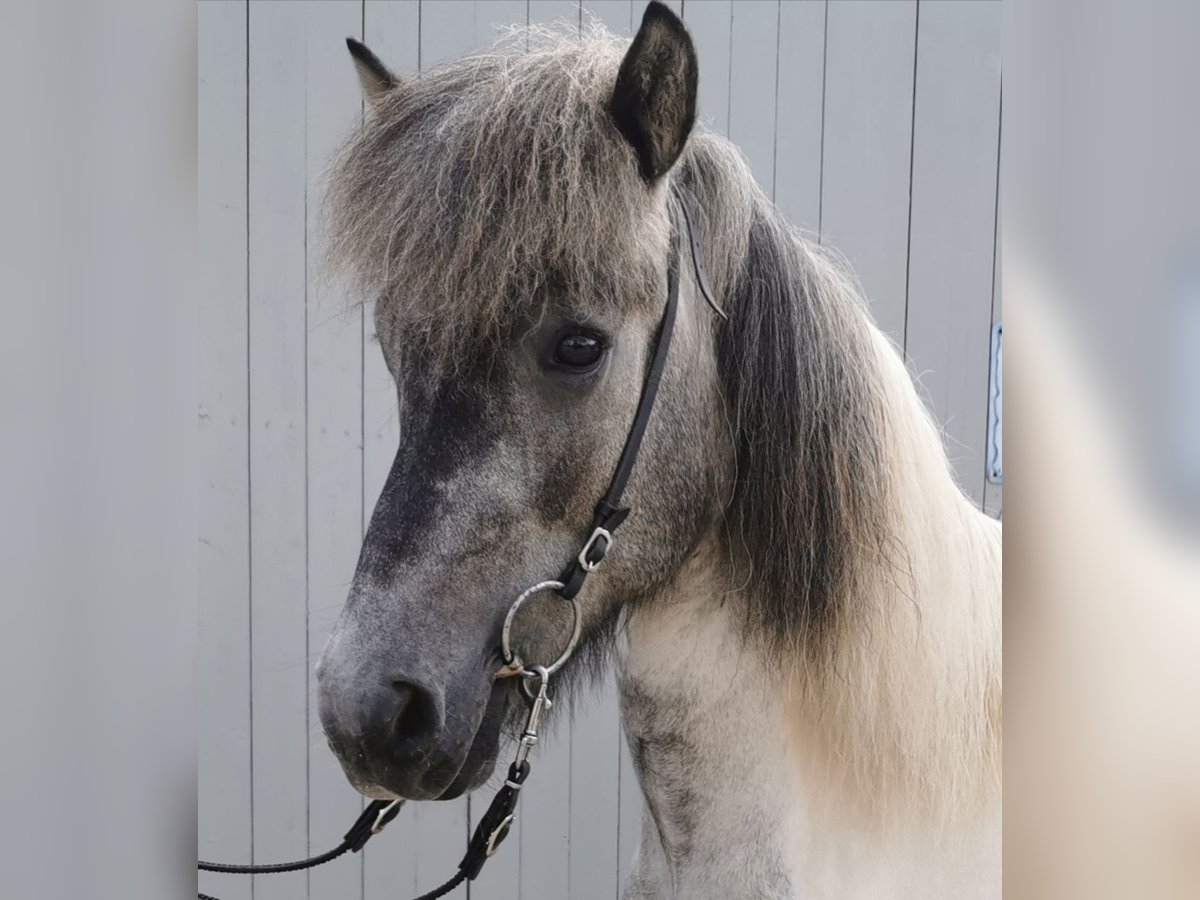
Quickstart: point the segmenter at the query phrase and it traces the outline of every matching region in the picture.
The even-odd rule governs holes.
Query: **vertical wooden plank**
[[[516,828],[500,852],[490,860],[478,879],[469,886],[471,900],[516,900],[520,895],[520,873],[521,869],[520,832],[525,813],[524,804],[518,811]],[[528,18],[528,3],[524,0],[479,0],[474,5],[474,21],[473,38],[468,46],[462,46],[461,52],[482,48],[491,44],[500,36],[504,27],[527,24]],[[468,804],[468,824],[472,831],[490,801],[492,788],[486,787],[472,796]],[[510,746],[502,740],[502,754],[498,766],[507,767]]]
[[[477,0],[474,4],[474,40],[472,49],[479,49],[487,47],[501,37],[504,27],[526,24],[528,16],[528,5],[526,0]]]
[[[364,530],[396,454],[399,442],[396,386],[385,364],[375,331],[373,315],[375,298],[355,298],[364,303],[363,414],[363,526]],[[364,8],[364,41],[394,72],[403,77],[414,77],[418,69],[419,40],[418,27],[419,8],[416,0],[371,0]],[[389,827],[389,833],[399,824],[398,820]],[[364,853],[370,854],[371,844]]]
[[[580,812],[573,812],[573,844],[579,848],[591,841],[603,841],[606,851],[615,840],[615,885],[603,880],[607,853],[588,858],[580,850],[572,855],[572,865],[580,873],[571,882],[582,886],[593,877],[603,887],[594,895],[620,898],[622,886],[631,872],[640,841],[643,799],[621,726],[621,717],[615,677],[611,675],[585,721],[576,724],[576,740],[581,748],[575,752],[577,767],[598,766],[596,782],[590,783],[585,774],[576,775],[573,802]],[[729,130],[732,0],[693,0],[669,4],[683,19],[696,47],[699,69],[699,116],[708,126],[723,134]],[[611,833],[614,813],[611,802],[605,802],[603,791],[615,779],[615,834]],[[643,13],[640,4],[635,3],[631,13],[631,31],[636,31]],[[599,802],[605,814],[589,820],[586,809]]]
[[[473,4],[473,33],[457,45],[448,41],[442,42],[443,52],[450,55],[486,47],[499,38],[505,26],[526,24],[528,20],[528,3],[524,0],[510,0],[487,2],[480,1]],[[469,892],[473,900],[516,900],[520,894],[520,822],[524,816],[523,808],[518,810],[518,824],[500,853],[491,859],[478,879],[470,885]],[[468,804],[468,827],[472,829],[490,801],[490,788],[484,788],[471,798]],[[502,756],[498,766],[506,766],[507,746],[502,740]]]
[[[619,881],[623,885],[631,873],[641,840],[644,801],[627,742],[623,732],[618,737],[615,751],[619,757],[618,769],[619,791],[618,830]]]
[[[363,519],[361,525],[364,532],[399,445],[396,387],[386,367],[375,333],[373,314],[375,298],[356,298],[365,303],[363,322],[362,448],[363,460],[362,501]],[[418,885],[417,873],[418,835],[418,810],[414,804],[403,809],[381,838],[369,843],[363,852],[363,888],[365,900],[390,900],[406,894],[410,896],[429,889],[429,885]],[[395,72],[403,77],[416,76],[419,62],[419,3],[415,0],[370,0],[362,10],[364,42]]]
[[[579,0],[529,0],[528,7],[528,20],[530,24],[547,24],[558,23],[573,24],[578,27],[580,12]]]
[[[849,4],[829,4],[821,212],[821,240],[843,252],[860,278],[878,325],[898,342],[904,341],[905,306],[908,260],[908,175],[911,171],[913,62],[917,44],[917,4],[912,0],[871,0]]]
[[[876,320],[897,342],[903,341],[908,254],[909,188],[914,64],[916,45],[916,3],[912,0],[868,0],[864,2],[830,4],[828,21],[821,229],[822,242],[836,247],[851,262],[871,303]]]
[[[338,145],[361,113],[360,89],[343,39],[361,33],[361,4],[320,0],[306,4],[306,159],[307,335],[308,635],[307,660],[310,752],[309,769],[309,853],[320,852],[337,844],[362,804],[360,796],[350,787],[321,733],[313,668],[346,597],[360,545],[362,514],[362,309],[348,310],[345,298],[322,279],[321,176]],[[359,898],[362,894],[362,864],[356,859],[314,869],[308,874],[311,897]]]
[[[581,741],[586,740],[595,765],[603,765],[603,759],[615,759],[615,772],[603,769],[603,781],[607,786],[615,773],[617,806],[615,813],[615,837],[616,848],[615,883],[610,890],[604,878],[603,858],[573,860],[573,868],[579,872],[579,883],[593,876],[605,891],[584,895],[621,898],[623,886],[632,869],[640,840],[643,800],[621,726],[618,691],[611,675],[592,713],[594,726],[579,730]],[[696,48],[699,70],[698,116],[706,125],[723,134],[729,133],[730,68],[731,64],[730,32],[732,17],[732,0],[693,1],[679,5],[678,11],[685,22]],[[596,816],[595,840],[604,838],[612,827],[610,817],[614,816],[611,806],[605,806],[603,816]],[[602,794],[590,795],[577,788],[580,807],[588,803],[604,803]],[[589,833],[576,825],[572,835],[579,846]],[[635,8],[630,19],[635,29],[641,14]],[[604,729],[604,722],[615,720],[618,726],[612,730]]]
[[[720,134],[729,135],[731,48],[731,26],[733,15],[732,0],[694,0],[684,5],[682,16],[695,44],[699,69],[698,116]],[[635,25],[640,19],[635,10]]]
[[[618,839],[622,802],[626,803],[626,814],[635,824],[640,818],[640,793],[623,796],[620,789],[621,767],[620,747],[623,742],[615,678],[610,672],[595,698],[581,698],[578,708],[572,709],[571,740],[569,747],[570,801],[568,877],[568,896],[574,900],[609,900],[620,894],[622,860]],[[594,0],[583,4],[585,16],[592,15],[614,33],[629,36],[640,22],[641,6],[629,0]]]
[[[596,698],[589,703],[582,697],[578,707],[571,710],[571,732],[569,770],[570,783],[568,881],[567,896],[574,900],[608,900],[618,896],[620,887],[618,842],[619,792],[619,756],[615,751],[621,739],[620,720],[614,676],[610,673]],[[640,19],[641,7],[630,0],[591,0],[582,4],[584,24],[590,15],[616,35],[631,36]]]
[[[537,775],[529,779],[521,800],[519,841],[520,861],[520,898],[569,897],[569,869],[571,809],[571,750],[573,731],[569,715],[563,713],[551,726],[539,745],[533,764]]]
[[[979,473],[983,464],[991,309],[995,187],[997,165],[1000,81],[1000,4],[991,1],[919,4],[915,104],[906,351],[944,429],[947,448],[959,482],[976,503],[982,501]]]
[[[826,15],[828,7],[826,0],[800,0],[781,4],[779,14],[778,95],[776,118],[774,198],[781,211],[793,222],[815,231],[819,227],[821,188]]]
[[[477,4],[472,0],[426,0],[421,5],[420,37],[421,59],[421,69],[428,69],[442,62],[462,55],[477,46],[476,33]]]
[[[539,747],[536,762],[536,778],[532,778],[523,793],[519,837],[521,858],[520,873],[520,897],[528,899],[545,897],[568,897],[569,877],[571,806],[571,752],[573,732],[570,715],[558,715],[545,741]],[[531,0],[529,7],[529,23],[579,23],[579,7],[576,0]]]
[[[597,697],[581,698],[573,711],[570,769],[571,783],[569,882],[567,895],[573,900],[610,900],[617,895],[620,887],[618,833],[620,793],[620,758],[618,750],[622,740],[619,708],[614,676],[609,673]]]
[[[246,111],[247,59],[245,2],[227,1],[202,4],[197,10],[198,44],[198,226],[204,286],[197,317],[198,337],[203,350],[198,356],[198,571],[200,654],[199,737],[197,783],[199,854],[203,859],[250,861],[252,848],[251,818],[250,601],[247,327]],[[231,900],[247,900],[251,895],[249,879],[218,879],[203,875],[201,885]]]
[[[417,891],[429,891],[452,873],[461,857],[469,835],[468,801],[465,797],[453,801],[411,804],[405,811],[413,826],[413,861]],[[426,70],[473,47],[475,7],[471,0],[439,0],[439,2],[423,2],[420,6],[418,27],[419,49],[419,70]],[[466,898],[468,889],[464,885],[446,896],[453,898]]]
[[[775,160],[775,116],[777,97],[778,28],[780,12],[779,0],[739,0],[732,7],[729,136],[746,155],[756,180],[768,196],[773,196]]]
[[[307,852],[307,768],[308,764],[306,579],[305,308],[305,9],[303,3],[250,4],[249,57],[250,434],[252,647],[254,846],[256,860],[269,861],[294,858]],[[307,895],[304,872],[255,878],[255,900],[294,900]]]
[[[585,22],[589,15],[605,25],[614,34],[629,36],[633,33],[635,10],[633,0],[585,0],[582,4]]]
[[[611,674],[590,714],[591,720],[575,724],[580,749],[575,751],[573,787],[572,838],[575,851],[572,855],[572,888],[595,877],[598,889],[584,896],[620,898],[622,886],[629,874],[638,843],[643,804],[631,758],[625,749],[615,674]],[[723,131],[727,126],[730,9],[728,1],[698,3],[694,0],[680,9],[696,47],[699,69],[699,115],[713,127]],[[633,34],[639,26],[643,10],[642,4],[631,4],[629,34]],[[594,784],[589,782],[585,766],[599,766]],[[598,802],[603,813],[589,818],[588,807]],[[597,842],[595,854],[584,856],[592,842]],[[619,10],[614,10],[614,24],[619,24]]]

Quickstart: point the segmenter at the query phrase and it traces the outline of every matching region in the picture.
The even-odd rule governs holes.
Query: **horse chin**
[[[484,714],[458,773],[448,786],[437,796],[437,800],[453,800],[484,785],[494,772],[499,748],[499,740],[510,696],[509,685],[499,682],[493,685]]]

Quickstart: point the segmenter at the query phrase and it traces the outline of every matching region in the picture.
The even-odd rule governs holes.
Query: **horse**
[[[841,257],[787,222],[757,185],[737,148],[695,120],[699,62],[685,26],[668,7],[651,2],[631,43],[592,23],[569,35],[537,26],[517,28],[490,49],[405,79],[359,43],[348,42],[365,96],[364,116],[331,165],[326,204],[330,270],[372,306],[380,347],[396,385],[402,441],[369,523],[347,600],[316,668],[321,725],[350,782],[367,798],[450,799],[484,786],[495,770],[502,734],[526,709],[515,678],[505,678],[499,633],[515,596],[561,571],[593,532],[594,509],[622,452],[655,351],[668,289],[679,292],[673,339],[625,497],[630,517],[575,600],[581,619],[579,649],[558,674],[576,694],[615,666],[624,731],[645,800],[641,839],[624,898],[996,898],[1000,889],[1001,673],[1000,524],[977,510],[955,483],[941,439],[897,348],[874,324],[861,290]],[[520,609],[512,634],[525,661],[554,660],[572,624],[565,604],[549,595]],[[685,265],[686,206],[704,261]]]

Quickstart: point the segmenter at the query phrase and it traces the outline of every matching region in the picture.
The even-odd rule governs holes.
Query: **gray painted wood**
[[[574,714],[571,754],[571,798],[569,877],[568,897],[601,900],[619,897],[622,873],[632,855],[619,840],[620,822],[636,828],[642,813],[642,800],[638,791],[621,790],[623,763],[626,779],[634,778],[633,772],[621,750],[624,744],[615,679],[610,675],[598,690],[598,694]],[[615,2],[590,2],[584,4],[585,12],[590,11],[613,32],[630,37],[639,21],[641,6],[627,0]]]
[[[307,212],[306,216],[307,384],[308,607],[309,641],[307,650],[309,757],[309,852],[320,852],[340,841],[350,821],[362,805],[360,796],[350,787],[325,743],[317,714],[316,681],[313,670],[343,602],[358,555],[363,508],[362,485],[362,310],[348,310],[341,293],[330,291],[319,270],[322,254],[321,173],[360,113],[360,90],[344,44],[332,35],[361,35],[363,14],[359,4],[322,0],[303,4],[306,30],[305,76]],[[363,869],[357,858],[347,865],[318,867],[309,874],[309,896],[316,898],[361,896]]]
[[[504,852],[491,859],[478,880],[472,883],[469,890],[473,900],[517,900],[520,896],[521,857],[519,851],[519,835],[523,823],[519,823],[508,840]],[[528,22],[529,13],[527,0],[477,0],[472,3],[471,18],[472,28],[469,50],[476,50],[488,46],[502,37],[504,27]],[[479,797],[468,799],[468,824],[472,831],[491,800],[484,790]],[[467,10],[462,10],[465,19]],[[502,755],[509,755],[506,749]]]
[[[399,445],[396,389],[384,362],[376,339],[373,318],[369,308],[364,311],[363,337],[362,436],[363,475],[361,532],[364,532]],[[411,896],[429,888],[417,882],[417,817],[414,810],[405,809],[389,827],[382,837],[369,843],[362,853],[364,897],[368,900],[392,900],[407,893]],[[418,4],[409,0],[371,0],[362,11],[364,41],[401,77],[416,77],[419,51]]]
[[[774,199],[779,208],[795,223],[814,233],[819,227],[822,176],[823,86],[825,63],[825,28],[828,4],[823,0],[797,0],[780,4],[779,16],[778,88],[774,156]]]
[[[997,167],[1000,82],[1000,5],[994,2],[922,3],[919,8],[908,293],[905,347],[913,368],[944,430],[944,439],[960,485],[978,503],[982,498],[983,437],[985,433],[993,267],[995,182]]]
[[[699,116],[718,132],[727,135],[729,128],[730,68],[730,29],[734,4],[729,0],[692,0],[683,8],[683,18],[693,38],[699,64]]]
[[[571,843],[569,862],[569,889],[566,896],[583,900],[609,900],[618,894],[620,857],[616,824],[620,815],[620,747],[623,741],[615,682],[610,676],[596,697],[581,703],[581,708],[574,711],[570,766],[571,781],[569,830]],[[626,798],[631,807],[626,813],[640,815],[641,797],[636,795]]]
[[[748,159],[755,179],[769,196],[773,196],[775,168],[775,132],[777,93],[778,30],[780,11],[780,0],[740,0],[732,6],[731,35],[730,98],[728,135],[741,149]]]
[[[454,871],[469,834],[469,820],[468,799],[464,798],[436,804],[413,804],[408,812],[415,823],[416,839],[414,844],[417,887],[419,891],[429,891]],[[422,5],[419,25],[420,69],[425,70],[471,49],[474,44],[474,5],[466,0]],[[448,895],[452,898],[465,898],[467,891],[464,885]]]
[[[824,146],[820,226],[822,241],[837,248],[850,261],[868,297],[877,323],[898,342],[903,342],[908,254],[909,185],[916,14],[916,0],[868,0],[854,3],[832,3],[829,8],[825,83]]]
[[[527,22],[529,14],[528,3],[524,0],[477,0],[474,4],[474,48],[483,48],[502,38],[506,27]]]
[[[619,702],[614,678],[610,675],[599,689],[597,695],[573,715],[570,751],[570,848],[567,896],[584,900],[619,898],[621,882],[633,853],[633,844],[628,843],[628,835],[640,827],[642,804],[640,792],[628,789],[634,774],[627,755],[622,753],[624,738],[620,724]],[[625,0],[596,1],[583,4],[585,17],[589,12],[616,34],[631,36],[640,19],[641,6]],[[627,840],[619,839],[624,828]]]
[[[447,2],[422,4],[420,27],[421,70],[425,70],[478,48],[480,41],[476,39],[478,4],[472,0],[447,0]]]
[[[589,14],[602,23],[612,32],[624,36],[632,36],[634,23],[635,4],[630,0],[585,0],[582,5],[585,25]]]
[[[199,853],[202,858],[246,862],[251,858],[250,651],[250,585],[247,344],[246,143],[246,9],[244,3],[229,1],[202,4],[198,9],[198,226],[204,283],[197,324],[203,340],[198,358],[198,518],[199,676],[199,735],[197,783]],[[222,897],[239,900],[251,897],[248,879],[221,885]],[[204,876],[200,886],[217,890],[217,880]]]
[[[324,293],[316,276],[320,250],[318,173],[362,106],[342,38],[358,34],[396,71],[405,75],[492,41],[498,24],[558,20],[579,23],[585,11],[627,36],[641,18],[641,0],[476,0],[250,3],[219,0],[199,6],[199,137],[200,235],[207,273],[199,393],[202,682],[199,823],[202,855],[273,862],[334,843],[361,802],[346,784],[321,737],[314,706],[312,666],[350,585],[358,544],[399,442],[395,390],[373,338],[372,318]],[[983,480],[989,325],[1002,314],[995,206],[999,104],[998,6],[990,3],[852,3],[839,0],[675,0],[696,42],[701,68],[700,115],[740,144],[762,185],[795,222],[816,229],[852,259],[884,329],[903,340],[947,436],[963,485],[992,512],[999,512],[1001,491]],[[610,678],[595,698],[561,721],[541,751],[517,832],[468,893],[478,900],[555,897],[614,898],[640,839],[642,800],[620,729],[616,690]],[[256,879],[254,897],[389,898],[428,889],[454,870],[476,810],[462,801],[409,807],[360,857],[312,874]],[[251,897],[249,881],[203,882],[226,898]]]
[[[252,655],[254,847],[256,861],[294,859],[308,850],[308,751],[306,579],[307,564],[305,222],[306,191],[304,62],[306,33],[302,3],[253,3],[249,10],[249,194],[250,510]],[[287,900],[306,894],[307,879],[303,872],[254,878],[255,900]]]
[[[575,0],[529,0],[527,14],[529,24],[555,24],[574,25],[577,30],[580,19],[580,4]]]
[[[568,897],[571,839],[570,830],[572,798],[571,793],[571,753],[573,730],[571,718],[560,710],[549,733],[540,746],[535,760],[536,778],[532,778],[523,792],[518,839],[520,853],[519,892],[521,897]],[[580,8],[576,0],[530,0],[528,14],[530,23],[555,24],[562,28],[579,30]]]

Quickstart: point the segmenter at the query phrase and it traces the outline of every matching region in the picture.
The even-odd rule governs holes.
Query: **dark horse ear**
[[[668,171],[682,152],[694,122],[698,79],[698,67],[694,46],[681,20],[664,4],[652,1],[647,7],[639,30],[620,67],[609,107],[619,130],[635,151],[642,176],[650,183]]]
[[[353,60],[365,97],[370,105],[375,108],[387,93],[400,85],[400,81],[378,58],[366,45],[351,37],[347,37],[346,43]]]

